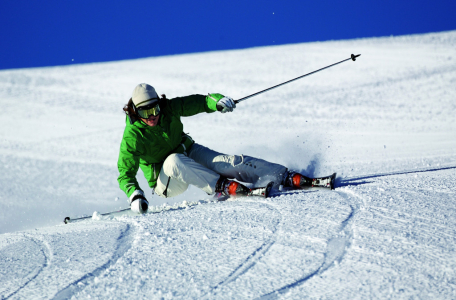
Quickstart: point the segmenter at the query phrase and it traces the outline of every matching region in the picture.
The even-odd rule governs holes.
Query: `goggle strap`
[[[157,99],[155,100],[159,100],[159,98],[150,98],[152,99],[148,99],[139,103],[138,102],[138,106],[149,101]]]

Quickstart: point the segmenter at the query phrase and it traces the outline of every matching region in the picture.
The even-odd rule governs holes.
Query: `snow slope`
[[[456,31],[431,34],[311,43],[60,67],[0,71],[0,262],[0,299],[132,298],[137,299],[322,299],[409,298],[456,299]],[[222,152],[257,156],[316,176],[339,172],[336,191],[306,191],[285,193],[268,199],[240,198],[218,203],[194,187],[179,197],[164,200],[151,195],[144,180],[138,175],[152,205],[151,213],[142,216],[128,215],[91,220],[63,225],[64,216],[73,217],[127,207],[126,198],[118,188],[116,162],[124,124],[122,109],[136,84],[147,81],[168,98],[196,93],[220,92],[236,99],[349,57],[350,53],[363,54],[356,62],[347,62],[241,103],[232,114],[204,114],[184,119],[185,130],[199,143]]]

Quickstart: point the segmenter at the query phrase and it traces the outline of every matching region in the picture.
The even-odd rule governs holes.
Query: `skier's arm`
[[[136,139],[129,137],[131,138],[123,138],[119,154],[118,162],[118,166],[119,174],[118,181],[120,189],[124,191],[129,198],[137,190],[141,190],[141,189],[136,179],[136,175],[139,167],[139,160],[140,152],[138,149],[138,144]]]
[[[217,111],[217,105],[219,101],[227,98],[221,94],[215,93],[214,94],[204,95],[194,95],[183,97],[174,98],[169,100],[169,104],[173,112],[174,112],[181,116],[192,116],[202,112],[211,113]]]

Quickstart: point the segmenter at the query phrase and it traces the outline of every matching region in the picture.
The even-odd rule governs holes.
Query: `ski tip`
[[[227,195],[224,195],[220,193],[221,194],[217,196],[217,201],[225,201],[229,199],[231,197]]]
[[[67,224],[70,222],[70,217],[65,217],[64,219],[64,223]]]
[[[331,178],[330,189],[333,190],[335,189],[336,174],[338,173],[333,173],[331,176]]]
[[[269,198],[272,188],[274,184],[274,182],[272,181],[268,183],[266,187],[265,196],[265,198]]]

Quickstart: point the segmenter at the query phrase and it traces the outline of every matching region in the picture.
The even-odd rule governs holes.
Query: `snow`
[[[319,298],[323,299],[408,298],[456,299],[456,31],[429,34],[310,43],[59,67],[0,71],[0,234],[0,299],[104,299],[288,299]],[[219,92],[237,99],[349,57],[351,53],[363,55],[354,62],[349,61],[243,102],[230,114],[204,114],[184,119],[185,130],[199,143],[221,152],[257,156],[318,177],[338,171],[337,188],[333,191],[306,191],[286,192],[267,199],[241,198],[220,202],[192,187],[183,195],[168,200],[153,196],[141,174],[137,176],[151,205],[150,213],[143,215],[128,213],[105,217],[102,213],[128,207],[126,196],[118,189],[116,162],[125,121],[122,110],[136,84],[146,81],[170,98],[197,93]],[[90,218],[65,225],[62,221],[65,216]]]

